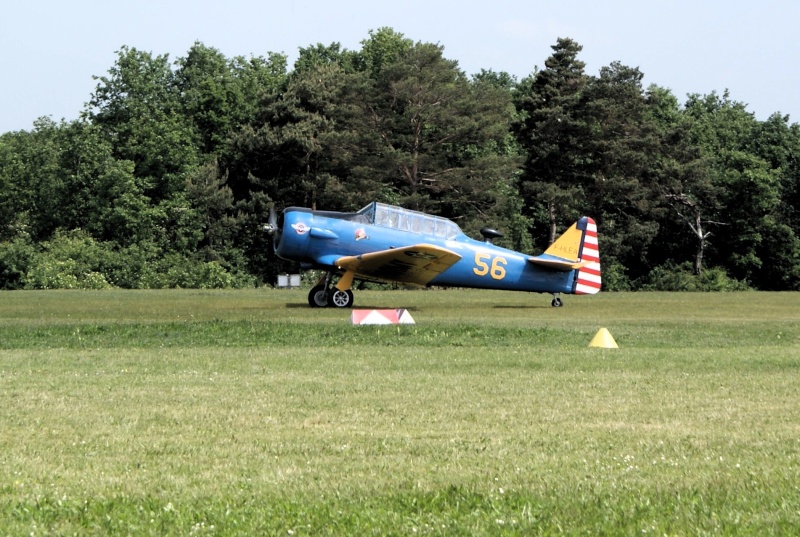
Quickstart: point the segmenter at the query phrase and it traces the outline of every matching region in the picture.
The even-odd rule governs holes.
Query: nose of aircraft
[[[309,213],[289,209],[285,209],[276,223],[276,230],[275,251],[278,256],[287,259],[299,260],[305,257],[308,246],[312,215]]]

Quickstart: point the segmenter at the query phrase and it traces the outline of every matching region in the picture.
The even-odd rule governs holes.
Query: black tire
[[[325,285],[318,285],[310,290],[308,297],[308,302],[311,307],[327,307],[329,297]]]
[[[328,306],[340,308],[350,308],[353,304],[353,293],[351,290],[341,291],[335,288],[328,294]]]
[[[552,307],[562,307],[563,305],[563,303],[561,299],[557,297],[553,299],[551,303]]]

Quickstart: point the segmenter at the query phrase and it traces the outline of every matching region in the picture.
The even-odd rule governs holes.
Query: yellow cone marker
[[[589,344],[589,347],[612,348],[619,348],[613,337],[610,333],[606,328],[601,328],[596,334],[593,338]]]

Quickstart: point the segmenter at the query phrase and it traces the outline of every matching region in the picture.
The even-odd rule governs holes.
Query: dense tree
[[[0,241],[8,241],[20,234],[30,235],[30,212],[32,208],[33,198],[34,176],[29,170],[35,167],[37,163],[41,158],[41,151],[45,148],[39,147],[38,137],[35,132],[19,131],[21,132],[7,133],[0,136]]]
[[[763,287],[800,290],[800,126],[796,123],[790,125],[788,116],[774,114],[765,122],[759,124],[756,138],[761,143],[753,150],[768,162],[775,171],[778,177],[780,194],[780,206],[778,212],[774,215],[773,230],[765,239],[763,257],[767,257],[765,273],[762,277]]]
[[[29,133],[20,133],[14,136],[15,153],[8,161],[3,163],[4,175],[17,200],[14,208],[17,212],[11,226],[18,232],[22,232],[35,241],[46,240],[55,230],[64,216],[63,205],[64,197],[68,194],[67,173],[62,168],[62,132],[57,124],[47,118],[41,118],[34,123],[34,129]]]
[[[104,212],[116,199],[100,199],[103,184],[110,175],[117,177],[125,164],[114,159],[109,145],[96,127],[83,121],[64,122],[57,124],[46,117],[35,122],[33,131],[6,135],[0,149],[5,153],[0,172],[0,178],[6,184],[2,198],[10,210],[4,213],[6,238],[22,232],[36,241],[47,240],[59,228],[69,229],[78,228],[93,229],[101,233],[114,225],[106,221]]]
[[[586,145],[589,134],[583,107],[583,94],[591,78],[584,73],[585,63],[577,59],[582,47],[570,38],[560,38],[552,48],[553,52],[545,61],[545,68],[536,72],[521,82],[517,90],[515,99],[520,116],[515,129],[520,144],[527,155],[523,170],[521,190],[527,209],[534,212],[538,220],[544,220],[548,223],[546,241],[540,241],[538,246],[545,247],[555,239],[558,226],[576,218],[586,205],[582,185],[585,181],[589,154]]]
[[[657,165],[662,148],[649,112],[642,84],[643,74],[638,68],[632,68],[616,62],[602,68],[598,77],[592,78],[583,95],[583,117],[589,129],[588,139],[584,142],[587,153],[581,185],[584,196],[583,209],[594,217],[603,233],[602,245],[605,264],[611,268],[617,263],[626,268],[631,278],[641,277],[647,264],[650,246],[658,230],[658,223],[654,213],[659,202],[652,172]]]
[[[221,145],[244,118],[239,116],[243,108],[241,88],[234,77],[234,71],[230,69],[228,60],[217,50],[197,42],[192,46],[187,55],[176,62],[178,68],[174,74],[174,82],[183,114],[190,120],[199,139],[198,144],[203,154],[215,154]]]
[[[718,216],[714,219],[720,223],[711,246],[715,262],[725,266],[732,276],[763,288],[771,288],[775,281],[796,281],[796,254],[792,254],[798,239],[791,228],[782,220],[780,167],[773,167],[780,159],[775,157],[775,152],[766,151],[768,145],[766,137],[760,136],[758,122],[743,104],[731,100],[726,92],[721,96],[714,93],[704,96],[691,96],[686,106],[686,112],[693,122],[692,131],[695,142],[706,157],[711,160],[712,181],[718,197]],[[779,274],[773,272],[771,267],[780,267]],[[758,147],[764,156],[758,155]]]
[[[157,56],[124,46],[118,53],[118,59],[107,76],[96,77],[98,84],[89,102],[88,118],[95,125],[100,126],[113,142],[115,158],[133,161],[135,168],[134,173],[142,182],[146,194],[157,200],[164,199],[183,188],[185,173],[200,163],[199,134],[183,112],[176,80],[166,55]]]
[[[362,186],[358,188],[345,185],[348,163],[342,166],[342,160],[347,160],[347,154],[342,152],[341,142],[347,136],[337,125],[341,113],[339,96],[347,79],[344,68],[338,63],[323,62],[294,73],[280,99],[276,100],[272,109],[277,121],[268,127],[275,130],[276,152],[291,159],[285,169],[282,191],[291,188],[293,195],[277,194],[282,198],[293,198],[299,204],[315,208],[319,206],[334,209],[357,209],[365,201],[362,196],[371,190]]]
[[[505,233],[502,244],[525,252],[546,247],[558,231],[583,213],[595,217],[599,226],[606,289],[737,289],[743,286],[726,275],[760,289],[800,289],[800,127],[778,113],[761,122],[727,94],[691,95],[683,106],[669,90],[656,86],[642,89],[643,72],[615,61],[590,77],[578,57],[582,46],[570,39],[558,39],[542,68],[519,82],[506,73],[484,70],[469,78],[439,45],[412,41],[389,27],[371,31],[358,50],[345,50],[337,43],[304,47],[290,72],[284,54],[228,59],[217,50],[198,42],[172,64],[168,58],[124,46],[106,76],[101,76],[80,121],[58,123],[43,117],[32,130],[0,134],[0,288],[232,286],[272,281],[285,267],[273,254],[269,236],[261,231],[271,206],[301,205],[336,210],[354,210],[375,199],[441,214],[455,219],[470,236],[487,223]]]
[[[652,253],[646,270],[651,270],[654,263],[659,265],[668,262],[680,263],[692,259],[693,274],[698,275],[702,272],[707,240],[711,234],[709,227],[716,224],[712,219],[719,207],[717,189],[711,181],[710,162],[691,141],[691,120],[681,110],[677,99],[669,90],[652,85],[647,92],[647,113],[658,138],[660,151],[650,170],[651,182],[657,195],[667,210],[657,211],[653,216],[659,221],[659,231],[655,241],[661,246]]]
[[[227,184],[231,189],[237,202],[250,200],[254,191],[265,190],[258,184],[271,174],[265,166],[275,155],[270,153],[262,154],[263,148],[260,130],[276,121],[270,105],[284,92],[287,78],[287,65],[285,55],[269,54],[267,58],[255,57],[248,60],[238,56],[231,62],[230,66],[242,94],[241,124],[235,127],[225,142],[225,151],[211,159],[219,164],[219,171],[227,176]],[[255,208],[259,204],[251,204],[251,208]]]
[[[342,83],[342,68],[328,57],[316,65],[301,52],[302,70],[295,72],[285,80],[281,90],[263,100],[257,120],[247,126],[232,139],[240,155],[240,161],[234,164],[240,174],[246,171],[249,181],[249,190],[265,193],[269,199],[280,201],[282,205],[317,205],[319,195],[325,195],[327,184],[336,180],[330,171],[335,165],[335,153],[332,148],[336,108],[337,104],[336,96]]]
[[[330,66],[334,65],[346,72],[352,72],[362,66],[361,55],[357,52],[343,49],[340,43],[333,43],[327,46],[320,43],[314,46],[300,48],[298,58],[294,63],[292,75],[302,74],[308,71],[312,71],[324,66]]]
[[[425,43],[411,43],[396,34],[392,42],[384,32],[375,35],[364,46],[368,71],[355,74],[345,87],[343,101],[349,114],[343,121],[345,130],[353,133],[353,156],[360,164],[352,169],[356,177],[377,179],[388,188],[382,194],[384,199],[416,209],[437,211],[450,216],[473,216],[481,213],[494,203],[491,191],[499,180],[509,180],[513,172],[513,159],[503,151],[497,151],[506,141],[510,119],[508,93],[495,84],[480,80],[470,81],[454,61],[444,58],[442,46]]]
[[[362,48],[354,59],[354,64],[358,70],[369,74],[370,78],[377,80],[381,77],[381,73],[386,67],[399,61],[408,54],[414,46],[414,41],[388,27],[383,27],[377,30],[369,32],[369,37],[361,42]]]

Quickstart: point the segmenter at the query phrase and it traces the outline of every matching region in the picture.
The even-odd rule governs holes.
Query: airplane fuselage
[[[458,261],[428,282],[429,286],[476,288],[554,293],[569,293],[573,291],[578,270],[547,270],[531,263],[528,255],[468,237],[454,224],[448,220],[432,217],[434,221],[423,220],[418,227],[414,221],[376,223],[374,215],[360,213],[334,213],[293,207],[285,210],[282,216],[281,233],[276,245],[276,253],[282,258],[295,261],[328,271],[341,271],[335,261],[345,256],[359,256],[373,252],[424,244],[443,248],[461,257]],[[356,274],[356,279],[379,281],[395,281],[390,263],[379,277]],[[430,233],[423,229],[425,225],[436,226]]]

